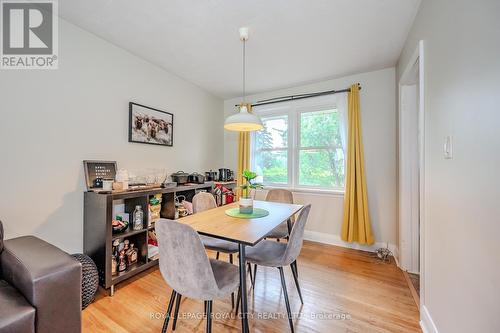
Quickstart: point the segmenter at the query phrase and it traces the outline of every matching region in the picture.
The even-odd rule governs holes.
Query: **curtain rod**
[[[305,94],[293,95],[279,97],[263,100],[258,101],[252,104],[252,107],[271,104],[288,101],[298,100],[303,99],[321,96],[346,92],[350,92],[351,88],[346,88],[341,90],[332,90]],[[359,89],[362,88],[358,82]],[[239,107],[239,104],[234,105]]]

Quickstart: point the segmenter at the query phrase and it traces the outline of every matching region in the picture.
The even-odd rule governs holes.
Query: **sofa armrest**
[[[27,300],[31,304],[36,308],[36,333],[49,332],[53,333],[64,332],[81,332],[81,264],[75,260],[69,255],[58,248],[38,238],[31,236],[26,236],[4,241],[4,249],[0,256],[0,261],[3,275],[3,279],[18,289]]]

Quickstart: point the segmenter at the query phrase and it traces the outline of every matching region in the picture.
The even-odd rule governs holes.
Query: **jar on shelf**
[[[142,209],[142,206],[138,205],[137,205],[133,213],[133,230],[139,230],[143,229],[144,213]]]

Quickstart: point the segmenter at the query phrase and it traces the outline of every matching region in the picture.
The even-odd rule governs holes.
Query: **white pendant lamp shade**
[[[225,121],[224,128],[231,131],[239,131],[243,132],[256,131],[262,129],[263,125],[261,119],[257,116],[253,114],[248,112],[247,106],[240,106],[240,112],[231,116],[227,117]]]
[[[248,107],[244,104],[245,98],[245,57],[246,53],[245,44],[248,39],[248,28],[244,27],[239,29],[240,35],[240,39],[243,43],[243,103],[240,105],[238,113],[230,116],[225,120],[224,128],[231,131],[247,132],[261,130],[263,126],[261,119],[257,116],[249,112],[248,111]]]

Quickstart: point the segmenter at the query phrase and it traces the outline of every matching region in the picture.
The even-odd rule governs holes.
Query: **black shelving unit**
[[[184,195],[189,201],[199,190],[213,191],[214,182],[208,182],[203,184],[196,184],[167,188],[162,188],[106,194],[91,192],[84,192],[84,253],[90,256],[94,261],[98,269],[100,286],[111,291],[109,295],[113,295],[115,285],[141,272],[158,264],[158,259],[152,260],[148,258],[148,230],[154,230],[154,225],[148,227],[147,222],[149,218],[149,199],[156,194],[162,194],[161,218],[175,219],[175,204],[174,199],[175,195]],[[123,239],[128,238],[138,250],[138,262],[122,272],[112,275],[111,267],[112,251],[112,244],[115,239]],[[142,230],[132,230],[130,226],[125,232],[118,234],[112,234],[113,206],[117,201],[123,201],[125,208],[125,212],[130,214],[131,220],[133,211],[137,205],[141,206],[144,213],[144,225]]]

